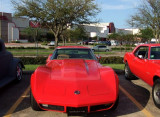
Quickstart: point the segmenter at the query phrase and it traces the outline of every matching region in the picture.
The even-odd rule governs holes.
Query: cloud
[[[142,0],[120,0],[121,2],[130,4],[131,5],[134,7],[136,7],[140,4]]]
[[[111,5],[107,4],[103,4],[101,5],[102,9],[107,10],[122,10],[134,8],[132,6],[120,5]]]

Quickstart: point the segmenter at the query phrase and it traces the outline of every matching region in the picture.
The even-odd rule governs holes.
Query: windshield
[[[160,59],[160,46],[156,47],[151,47],[151,50],[150,59]]]
[[[96,60],[96,58],[93,53],[90,49],[72,49],[68,48],[70,49],[57,49],[54,53],[52,59],[87,59]]]

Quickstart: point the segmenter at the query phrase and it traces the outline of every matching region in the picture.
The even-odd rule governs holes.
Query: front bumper
[[[41,109],[46,110],[55,111],[68,113],[68,115],[79,115],[83,114],[82,115],[92,112],[101,111],[108,110],[115,104],[113,103],[105,103],[107,104],[92,105],[85,106],[81,107],[77,107],[65,106],[54,105],[40,104],[39,105]]]

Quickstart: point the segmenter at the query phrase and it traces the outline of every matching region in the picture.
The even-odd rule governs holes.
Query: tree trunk
[[[61,35],[61,37],[63,41],[63,46],[65,46],[65,39],[63,35]]]
[[[58,37],[59,36],[55,35],[55,49],[58,45]]]

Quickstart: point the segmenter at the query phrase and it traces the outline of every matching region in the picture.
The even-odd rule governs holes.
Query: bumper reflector
[[[64,111],[64,106],[59,106],[53,105],[41,104],[41,107],[48,110],[53,110],[60,111]]]

